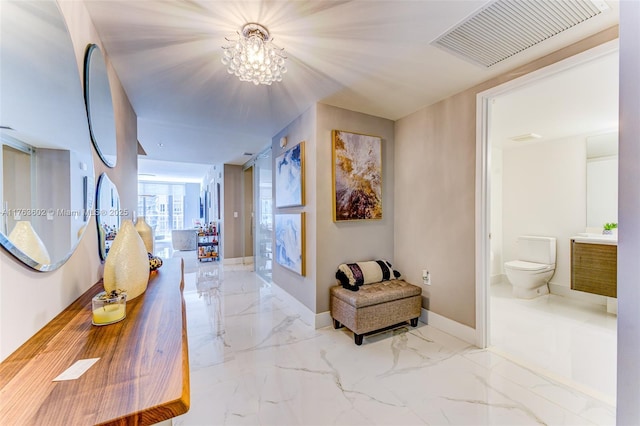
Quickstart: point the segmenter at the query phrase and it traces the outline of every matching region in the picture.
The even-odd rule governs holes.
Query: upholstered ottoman
[[[360,286],[358,291],[349,290],[340,285],[330,287],[330,312],[336,329],[344,325],[353,332],[356,345],[362,344],[364,334],[398,324],[410,320],[412,326],[416,327],[421,313],[421,288],[398,279],[394,279]]]

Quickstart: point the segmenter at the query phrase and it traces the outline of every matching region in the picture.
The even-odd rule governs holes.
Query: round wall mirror
[[[87,119],[75,53],[63,17],[55,0],[32,2],[3,0],[0,21],[2,32],[0,40],[0,94],[0,133],[2,169],[0,187],[0,244],[13,255],[27,265],[39,271],[50,271],[58,268],[71,256],[79,241],[93,212],[94,188],[94,170]]]
[[[96,214],[98,234],[99,252],[100,257],[103,262],[106,258],[112,243],[121,225],[121,216],[125,215],[120,206],[120,200],[117,188],[113,182],[108,177],[106,173],[102,173],[98,180],[96,202]]]
[[[92,44],[87,47],[84,65],[84,87],[85,99],[91,137],[96,150],[102,160],[107,166],[112,167],[116,166],[117,152],[116,131],[113,104],[106,66],[102,52],[97,45]]]

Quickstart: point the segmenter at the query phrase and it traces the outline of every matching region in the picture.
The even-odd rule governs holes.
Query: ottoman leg
[[[416,327],[418,324],[418,322],[419,318],[414,318],[410,320],[410,323],[412,327]]]
[[[363,339],[364,336],[361,333],[360,335],[355,333],[354,334],[354,338],[355,344],[359,346],[362,345]]]
[[[343,326],[338,320],[334,319],[333,318],[333,323],[334,329],[338,329],[343,327]]]

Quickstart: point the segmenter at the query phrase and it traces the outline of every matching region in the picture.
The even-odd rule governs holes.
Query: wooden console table
[[[160,422],[187,412],[190,404],[189,370],[185,307],[182,292],[184,285],[182,259],[168,259],[158,271],[151,276],[146,293],[127,303],[125,320],[106,326],[92,326],[91,298],[102,290],[102,282],[97,283],[0,364],[0,424],[5,425],[78,425],[104,424],[113,425],[145,425]],[[79,378],[75,380],[53,382],[55,378],[79,359],[101,358]]]

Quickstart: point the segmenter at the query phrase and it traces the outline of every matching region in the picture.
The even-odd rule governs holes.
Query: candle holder
[[[106,325],[118,322],[122,320],[126,317],[126,293],[115,290],[108,293],[104,291],[93,297],[92,302],[92,324],[98,326]]]

